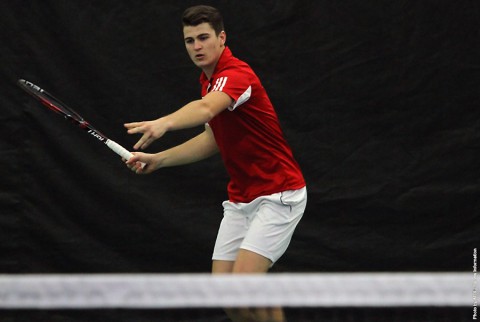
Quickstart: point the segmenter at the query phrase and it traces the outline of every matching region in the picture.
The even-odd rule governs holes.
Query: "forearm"
[[[211,92],[201,99],[190,102],[175,112],[159,119],[166,125],[166,131],[170,131],[194,127],[207,123],[214,117],[231,105],[233,101],[231,97],[222,92]]]
[[[226,94],[222,92],[211,92],[201,99],[190,102],[175,112],[161,118],[151,121],[147,121],[128,123],[124,125],[128,130],[128,134],[144,133],[139,141],[135,144],[134,149],[144,149],[157,139],[163,136],[166,132],[176,130],[194,127],[204,124],[223,111],[233,103],[232,99]]]
[[[159,168],[166,167],[171,167],[193,163],[207,158],[218,152],[218,148],[211,134],[208,130],[184,143],[167,150],[160,152],[156,154]]]
[[[195,127],[206,123],[212,119],[215,116],[208,104],[202,100],[196,100],[187,104],[175,112],[159,119],[159,121],[164,123],[167,131],[172,131],[189,128]]]

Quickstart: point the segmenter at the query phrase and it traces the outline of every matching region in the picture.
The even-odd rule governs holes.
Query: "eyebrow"
[[[204,36],[208,36],[211,34],[207,33],[203,33],[198,35],[197,34],[196,38]],[[184,40],[194,39],[196,37],[185,37]]]

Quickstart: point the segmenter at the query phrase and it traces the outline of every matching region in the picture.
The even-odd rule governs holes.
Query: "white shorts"
[[[291,190],[260,197],[249,203],[235,203],[228,201],[223,202],[224,216],[219,229],[212,257],[213,260],[235,261],[240,248],[254,252],[270,259],[273,265],[285,252],[291,240],[293,233],[305,210],[307,201],[307,192],[305,187],[298,190]]]

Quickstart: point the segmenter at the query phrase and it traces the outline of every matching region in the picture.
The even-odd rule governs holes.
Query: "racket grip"
[[[127,160],[129,160],[132,156],[133,158],[133,154],[123,147],[114,141],[108,139],[106,142],[106,145],[112,150],[124,159]],[[142,165],[142,169],[145,165],[145,163],[141,163]]]

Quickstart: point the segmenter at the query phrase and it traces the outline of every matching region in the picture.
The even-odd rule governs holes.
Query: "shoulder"
[[[251,67],[245,62],[238,59],[236,59],[225,65],[220,69],[218,71],[219,74],[226,73],[235,73],[250,74],[254,74],[254,73]]]
[[[227,47],[224,52],[218,64],[217,69],[217,74],[232,73],[240,73],[255,74],[249,64],[233,55],[228,47]]]
[[[224,79],[228,78],[229,82],[232,84],[238,84],[251,85],[259,83],[260,81],[255,73],[251,67],[245,62],[241,60],[235,58],[235,60],[232,60],[229,64],[225,64],[221,69],[219,69],[217,74],[215,75],[217,79],[220,78]]]

